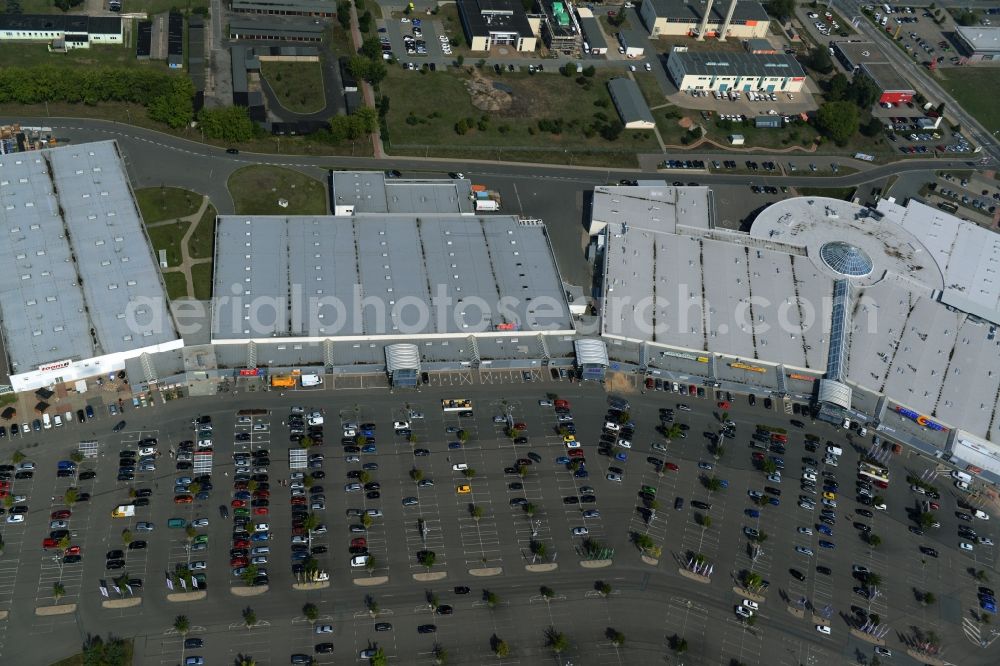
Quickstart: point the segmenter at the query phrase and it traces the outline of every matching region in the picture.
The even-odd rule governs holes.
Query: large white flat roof
[[[220,341],[259,339],[435,335],[465,335],[486,330],[573,330],[568,303],[544,227],[511,216],[413,215],[367,215],[359,216],[222,216],[218,220],[214,284],[213,340]]]
[[[105,141],[0,156],[0,266],[0,310],[5,345],[13,374],[35,370],[38,366],[65,360],[82,360],[161,344],[179,339],[167,308],[166,295],[115,142]],[[136,311],[140,325],[157,320],[157,326],[136,329],[128,313],[140,299],[144,304]]]

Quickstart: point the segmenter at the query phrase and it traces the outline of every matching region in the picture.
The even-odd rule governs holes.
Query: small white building
[[[124,44],[122,17],[94,17],[82,15],[54,15],[0,14],[0,42],[46,42],[55,43],[61,49],[89,48],[90,44]]]

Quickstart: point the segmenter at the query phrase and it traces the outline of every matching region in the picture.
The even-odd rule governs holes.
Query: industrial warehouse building
[[[608,83],[608,89],[622,122],[626,129],[655,129],[655,120],[636,82],[630,78],[618,77],[611,79]]]
[[[962,53],[971,62],[991,62],[1000,61],[1000,26],[955,26],[955,33],[961,46]]]
[[[690,2],[683,0],[644,0],[641,5],[640,14],[651,37],[670,36],[697,36],[700,32],[703,37],[746,39],[765,38],[768,33],[770,20],[762,4],[751,0],[697,0]]]
[[[536,35],[521,3],[516,0],[457,0],[457,6],[462,26],[471,51],[488,51],[495,46],[509,46],[520,52],[533,52],[537,45]]]
[[[107,141],[0,156],[0,188],[5,204],[0,213],[6,239],[0,246],[0,317],[11,387],[20,392],[124,369],[125,360],[184,346],[167,308],[167,297],[115,142]]]
[[[887,59],[874,43],[866,41],[836,41],[832,46],[834,54],[844,67],[855,75],[859,74],[867,77],[873,81],[880,91],[878,103],[903,104],[910,101],[916,93],[912,85]]]
[[[539,0],[537,5],[541,12],[540,28],[543,41],[549,49],[576,56],[583,50],[583,32],[578,21],[571,4],[563,0]]]
[[[229,18],[229,40],[260,41],[281,41],[322,42],[325,24],[305,18],[287,17],[278,18],[273,16],[264,17],[247,14],[249,15]]]
[[[123,44],[122,18],[118,17],[94,17],[82,15],[60,15],[0,14],[0,42],[23,41],[39,42],[55,42],[54,48],[64,49],[87,48],[92,44]]]
[[[253,14],[282,15],[293,15],[332,18],[336,16],[336,2],[332,0],[232,0],[230,5],[233,12]]]
[[[690,51],[678,46],[668,55],[667,70],[679,90],[732,91],[798,92],[805,86],[806,74],[794,56],[782,54],[754,54],[743,52],[716,52]]]
[[[715,228],[709,210],[691,206],[668,187],[608,187],[595,190],[594,211],[602,216],[603,281],[601,332],[613,362],[630,363],[655,375],[695,377],[708,383],[808,401],[818,395],[821,417],[839,424],[846,418],[879,424],[899,440],[910,443],[931,452],[949,450],[956,456],[1000,476],[1000,454],[991,462],[974,453],[1000,437],[1000,424],[994,416],[1000,404],[1000,281],[994,276],[1000,263],[1000,236],[912,199],[906,206],[884,199],[875,210],[839,200],[814,197],[790,198],[763,209],[747,233]],[[959,453],[955,438],[972,443]]]

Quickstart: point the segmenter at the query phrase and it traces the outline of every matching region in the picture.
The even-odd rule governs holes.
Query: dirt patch
[[[678,126],[688,131],[694,124],[690,117],[684,116],[677,121]]]
[[[465,84],[466,89],[470,96],[472,105],[480,110],[492,112],[499,112],[507,110],[512,106],[513,96],[506,92],[495,88],[492,81],[482,76],[476,69],[471,68],[471,77]]]

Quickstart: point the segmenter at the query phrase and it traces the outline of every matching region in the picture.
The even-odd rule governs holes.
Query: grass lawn
[[[206,209],[196,226],[189,239],[188,246],[188,253],[190,257],[194,259],[201,258],[214,258],[214,226],[217,213],[215,208],[210,204]]]
[[[167,255],[167,262],[169,267],[177,267],[183,259],[181,248],[181,240],[190,227],[191,223],[184,221],[146,228],[154,251],[154,255],[158,262],[160,250],[165,250]]]
[[[140,210],[146,224],[192,215],[197,212],[202,202],[202,195],[185,189],[169,187],[154,187],[136,190],[136,196]]]
[[[142,214],[142,218],[146,223],[159,222],[197,213],[201,203],[202,196],[196,192],[175,187],[148,187],[135,191],[135,197],[139,204],[139,210]]]
[[[210,300],[212,293],[212,264],[205,263],[192,266],[191,271],[192,276],[194,297],[199,300]]]
[[[166,272],[162,274],[168,297],[170,300],[174,300],[187,297],[187,281],[185,275],[179,272]]]
[[[354,55],[356,51],[353,46],[349,33],[342,29],[337,21],[333,20],[329,24],[325,32],[326,41],[329,46],[332,53],[337,56],[347,56]]]
[[[209,8],[209,0],[125,0],[125,10],[132,12],[144,11],[151,15],[169,11],[173,8],[177,8],[183,12],[193,10],[199,7]]]
[[[256,165],[246,167],[235,172],[229,177],[228,188],[235,202],[236,214],[275,215],[321,215],[328,212],[324,184],[297,171],[280,167]],[[288,201],[288,206],[284,208],[277,203],[280,198]]]
[[[532,75],[526,72],[506,73],[498,77],[492,70],[481,70],[484,80],[510,86],[514,101],[503,111],[485,112],[474,107],[464,84],[472,76],[467,69],[420,73],[392,67],[380,91],[392,100],[387,120],[391,153],[429,155],[460,154],[469,157],[530,161],[543,152],[558,162],[601,163],[600,156],[620,164],[624,155],[634,165],[636,152],[659,151],[653,132],[625,130],[616,141],[608,141],[593,128],[618,119],[605,84],[613,73],[599,70],[584,86],[555,72]],[[456,124],[463,119],[471,120],[472,129],[462,136],[456,132]],[[539,127],[540,121],[561,123],[561,131],[557,134]],[[589,156],[582,162],[582,155],[596,155],[593,162]]]
[[[80,653],[54,663],[50,666],[84,666],[84,653]],[[134,648],[132,639],[124,639],[125,656],[124,663],[131,664],[133,660]]]
[[[811,187],[796,187],[795,189],[800,196],[809,197],[807,196],[825,197],[849,201],[857,189],[853,187],[833,188]]]
[[[326,103],[324,92],[321,62],[282,62],[268,61],[261,63],[261,73],[277,97],[282,107],[296,113],[312,113],[322,110]]]
[[[667,100],[655,76],[652,72],[639,71],[632,74],[646,101],[651,108],[665,104]]]
[[[971,66],[939,69],[936,73],[941,84],[959,103],[964,109],[972,115],[992,134],[1000,129],[1000,108],[990,94],[983,93],[989,90],[1000,90],[1000,69],[980,66]],[[949,115],[946,108],[945,116]]]
[[[0,61],[6,66],[31,67],[46,64],[57,66],[61,68],[106,67],[150,67],[161,70],[168,71],[165,62],[153,61],[137,61],[134,48],[110,45],[102,46],[93,46],[88,49],[77,49],[64,53],[50,53],[46,44],[38,44],[34,43],[22,44],[5,43],[0,45]]]

